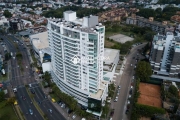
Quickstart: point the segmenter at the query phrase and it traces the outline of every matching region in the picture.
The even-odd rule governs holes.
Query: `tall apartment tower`
[[[167,34],[165,35],[158,35],[160,34],[155,35],[153,40],[152,45],[150,56],[150,61],[154,74],[158,74],[166,76],[175,77],[180,73],[180,36],[173,36],[175,35],[171,32],[167,32]]]
[[[102,57],[104,56],[104,44],[105,26],[98,22],[98,16],[89,16],[78,19],[76,16],[76,12],[72,11],[64,11],[64,18],[60,19],[50,18],[48,21],[48,37],[51,50],[52,54],[51,59],[52,57],[52,77],[54,82],[56,83],[60,90],[74,97],[81,105],[86,106],[97,106],[92,102],[98,100],[102,104],[106,97],[108,89],[108,84],[102,81],[103,79],[103,61]]]

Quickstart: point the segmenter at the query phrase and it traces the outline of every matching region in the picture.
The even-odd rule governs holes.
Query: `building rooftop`
[[[101,81],[100,85],[100,89],[96,92],[98,93],[93,94],[95,93],[92,93],[88,96],[92,98],[99,99],[100,100],[105,91],[103,90],[107,87],[105,86],[108,85],[108,82],[104,82],[103,80],[103,82]]]
[[[119,50],[114,49],[104,48],[104,60],[102,60],[106,63],[111,63],[109,64],[113,63],[117,55],[118,53],[119,55]]]
[[[30,36],[30,38],[34,47],[37,49],[43,49],[49,47],[48,36],[47,30],[46,32],[44,32],[36,34]]]
[[[73,29],[80,31],[82,31],[90,33],[94,33],[98,32],[98,28],[104,26],[100,23],[98,23],[98,16],[94,16],[92,15],[81,18],[77,18],[76,16],[76,12],[72,11],[65,11],[64,14],[64,18],[49,18],[48,21],[49,21],[57,26],[63,25],[63,26],[68,28]]]

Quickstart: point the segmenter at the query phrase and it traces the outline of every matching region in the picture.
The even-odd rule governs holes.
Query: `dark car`
[[[129,110],[127,109],[125,113],[126,114],[128,114]]]
[[[22,99],[25,100],[26,100],[26,97],[25,96],[21,96]]]
[[[30,93],[35,94],[35,91],[33,90],[30,91],[32,92]]]
[[[68,112],[68,114],[70,114],[74,111],[69,109]]]
[[[114,114],[114,108],[110,113],[111,118]]]

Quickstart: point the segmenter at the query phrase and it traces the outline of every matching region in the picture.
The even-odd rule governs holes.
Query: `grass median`
[[[34,95],[30,93],[30,92],[27,87],[26,85],[26,90],[31,99],[32,102],[40,114],[44,120],[48,120],[47,115],[46,117],[46,113],[45,115],[43,111],[42,111],[37,103],[34,98]]]

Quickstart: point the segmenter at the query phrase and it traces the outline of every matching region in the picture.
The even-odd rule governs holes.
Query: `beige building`
[[[124,17],[127,17],[128,15],[127,11],[123,8],[119,8],[121,9],[116,9],[109,11],[98,14],[99,18],[99,22],[100,22],[113,21],[111,22],[116,21],[122,21],[120,20]]]

